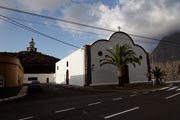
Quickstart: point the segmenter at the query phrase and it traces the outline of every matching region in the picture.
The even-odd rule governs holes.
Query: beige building
[[[24,76],[23,67],[22,67],[20,62],[18,58],[4,55],[0,55],[0,97],[6,96],[6,94],[9,94],[11,96],[10,94],[17,94],[21,88],[23,84],[23,80]]]

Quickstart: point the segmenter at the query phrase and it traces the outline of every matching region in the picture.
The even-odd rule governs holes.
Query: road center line
[[[148,94],[150,92],[147,91],[145,92],[142,93],[144,94]]]
[[[130,97],[133,97],[138,95],[136,94],[132,94],[134,95],[130,95]]]
[[[30,117],[27,117],[19,119],[17,120],[28,120],[33,118],[33,116],[28,116]]]
[[[66,109],[55,111],[55,115],[57,113],[65,112],[68,111],[75,110],[75,108],[69,108],[67,109]]]
[[[130,109],[117,113],[104,117],[104,119],[108,119],[116,116],[119,115],[132,111],[133,111],[140,108],[141,107],[135,107],[131,109]]]
[[[159,89],[160,90],[164,90],[169,88],[169,85],[168,87],[164,87]]]
[[[100,102],[94,102],[96,103],[91,103],[87,105],[89,106],[96,105],[102,103]]]
[[[155,89],[153,90],[150,91],[152,92],[156,92],[158,90]]]
[[[178,95],[180,95],[180,93],[179,93],[172,95],[165,98],[165,99],[169,99]]]
[[[173,87],[171,88],[170,88],[167,90],[165,91],[170,91],[176,89],[178,87]]]
[[[114,101],[115,101],[123,99],[120,97],[118,98],[111,99]]]
[[[179,89],[176,89],[176,91],[180,91],[180,87]]]

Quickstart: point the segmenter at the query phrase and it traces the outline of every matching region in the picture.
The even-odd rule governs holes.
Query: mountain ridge
[[[156,47],[151,54],[151,56],[154,62],[156,63],[167,62],[180,60],[180,51],[179,53],[180,47],[180,31],[179,31],[177,32],[176,32],[170,35],[163,38]]]

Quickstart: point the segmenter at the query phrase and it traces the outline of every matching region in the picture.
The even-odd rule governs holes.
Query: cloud
[[[96,26],[98,21],[99,21],[100,17],[96,14],[98,12],[96,12],[98,7],[96,7],[100,4],[90,5],[92,4],[88,4],[81,2],[83,3],[72,3],[67,7],[62,10],[62,14],[64,14],[59,18],[64,19],[70,21],[76,22],[84,24]],[[80,26],[78,25],[66,23],[57,21],[57,25],[59,25],[61,27],[66,27],[76,29],[86,30],[90,28]],[[79,33],[78,30],[77,33]]]
[[[35,1],[29,0],[17,0],[17,2],[22,8],[20,9],[25,9],[26,11],[37,12],[35,13],[40,13],[44,11],[50,11],[54,12],[53,11],[64,6],[68,6],[66,5],[70,3],[70,0],[33,0]]]
[[[124,19],[126,22],[126,26],[124,26],[127,30],[127,28],[131,31],[138,34],[156,36],[161,36],[169,31],[174,25],[175,23],[177,26],[180,16],[180,14],[177,12],[180,10],[180,6],[177,6],[177,4],[180,4],[180,1],[175,0],[173,1],[177,3],[171,4],[174,6],[169,6],[167,0],[159,0],[161,1],[153,0],[150,1],[146,0],[138,0],[138,2],[135,0],[130,0],[129,2],[124,0],[124,5],[122,8],[122,13],[125,19]]]
[[[75,3],[71,3],[71,5],[70,6],[63,9],[61,18],[68,20],[90,25],[104,28],[109,29],[118,30],[117,27],[121,25],[121,30],[125,32],[130,33],[146,36],[150,37],[159,38],[159,39],[163,37],[170,32],[180,29],[180,13],[179,15],[180,7],[180,1],[178,0],[170,0],[172,1],[166,0],[119,0],[119,4],[116,5],[112,7],[113,6],[107,6],[100,2],[91,4],[90,3],[86,3],[84,2],[79,4]],[[66,24],[58,22],[59,25],[77,29],[77,28],[81,29],[88,30],[87,28],[83,28],[80,26],[70,24]],[[91,30],[96,32],[96,30]]]
[[[82,23],[92,25],[109,29],[112,29],[117,30],[117,27],[120,26],[122,27],[122,30],[129,31],[139,34],[141,33],[144,34],[150,34],[150,33],[155,35],[159,33],[160,32],[166,28],[175,24],[179,24],[179,21],[178,23],[180,17],[179,13],[180,7],[180,2],[177,0],[172,0],[175,2],[170,4],[172,5],[170,7],[169,4],[168,0],[159,0],[161,1],[153,0],[150,1],[146,0],[120,0],[119,4],[112,8],[101,3],[93,4],[72,4],[68,7],[62,10],[63,18],[65,19]],[[159,32],[157,33],[157,28]]]

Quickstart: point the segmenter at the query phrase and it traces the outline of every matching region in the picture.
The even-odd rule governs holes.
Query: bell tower
[[[27,47],[27,51],[37,52],[37,48],[35,48],[35,45],[33,37],[29,43],[29,47]]]

